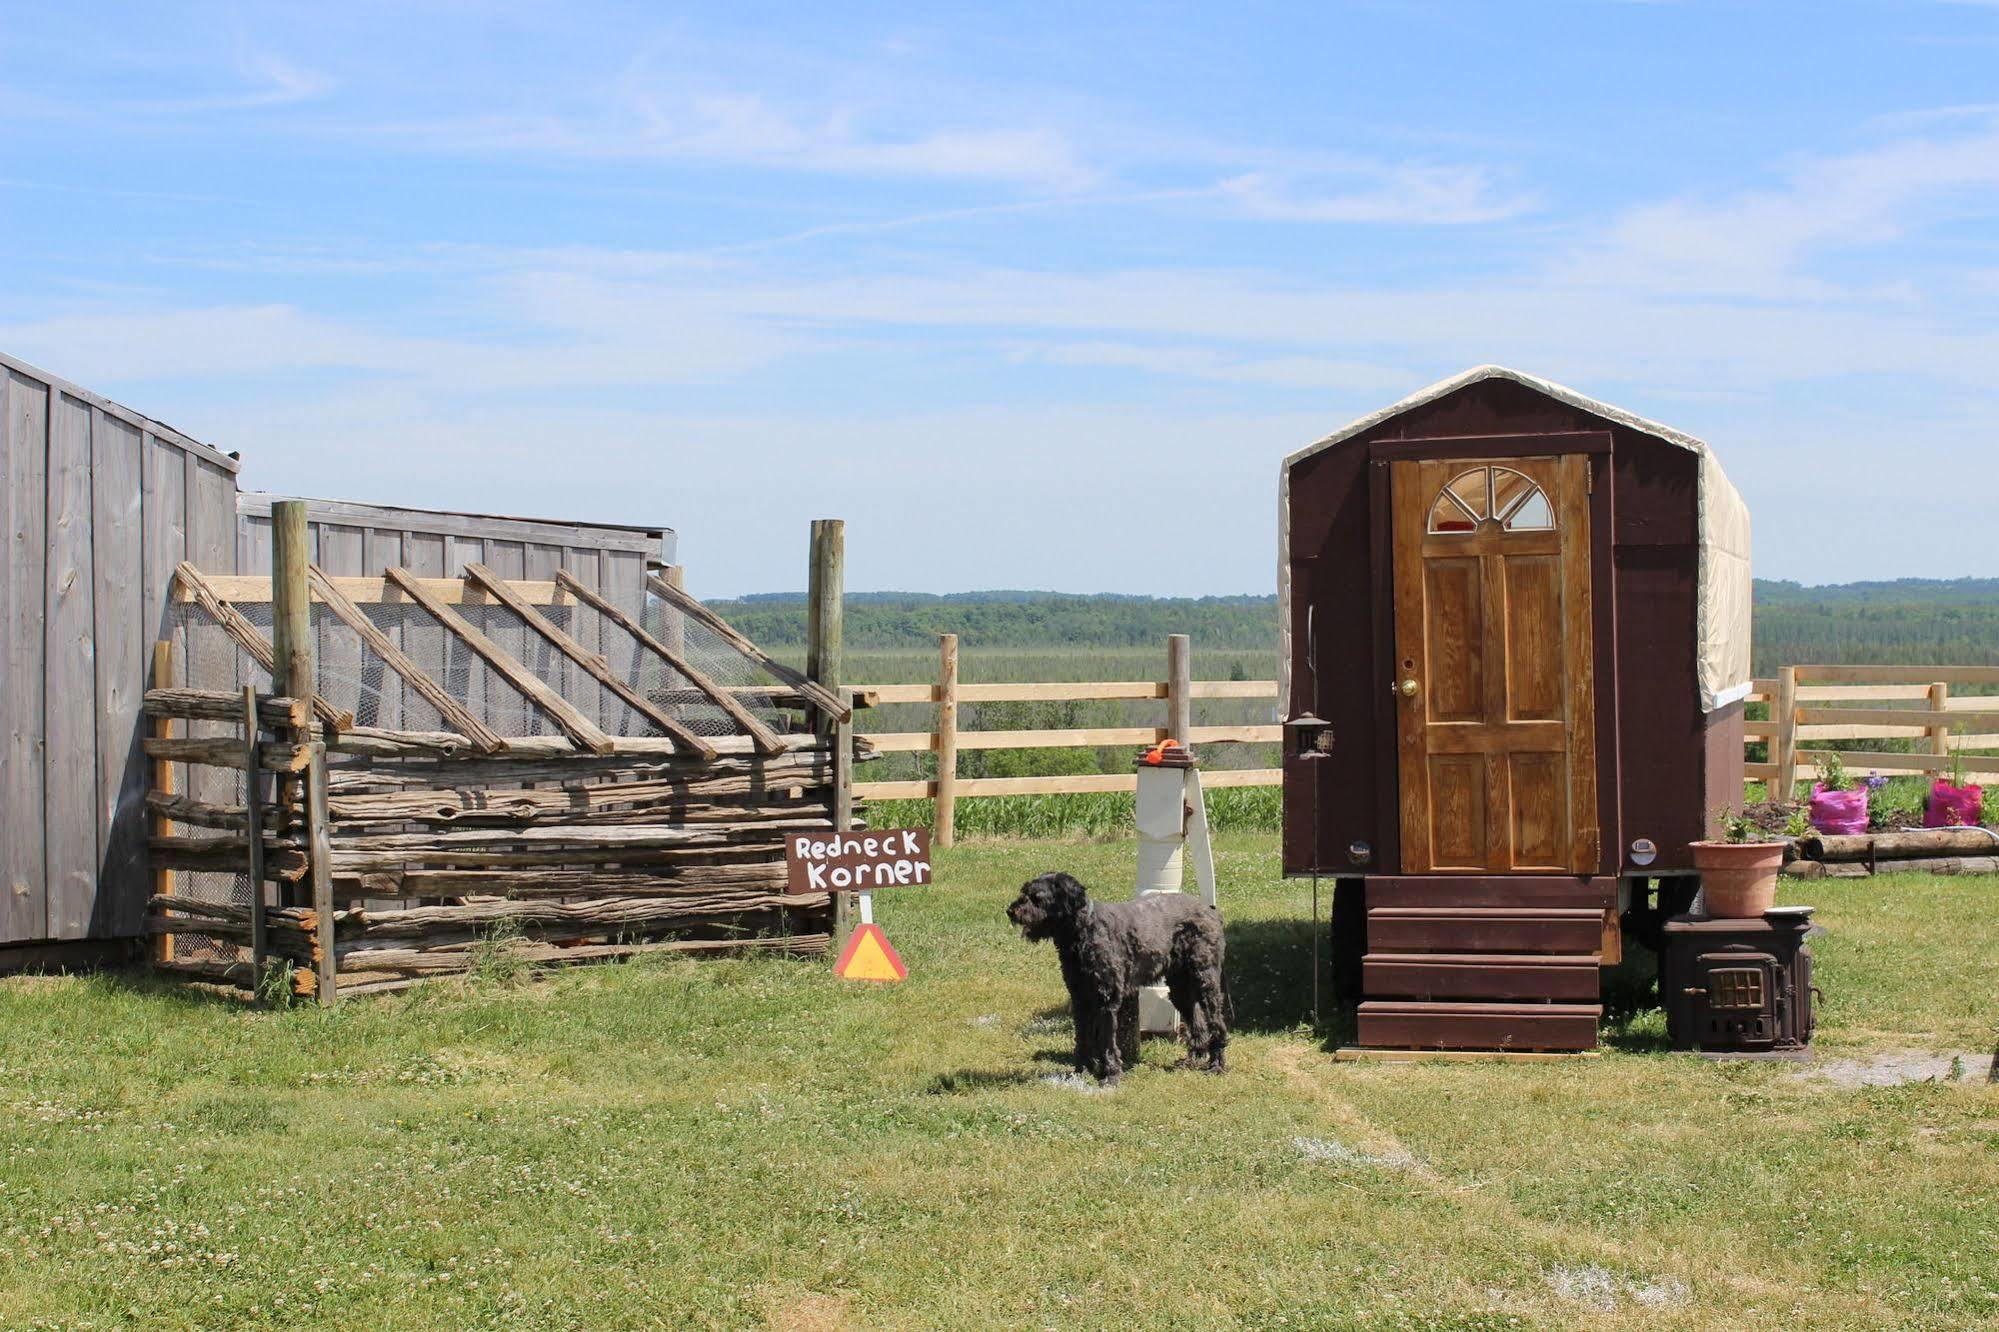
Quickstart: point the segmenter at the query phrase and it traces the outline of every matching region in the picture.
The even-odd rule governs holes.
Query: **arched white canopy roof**
[[[1377,425],[1475,383],[1495,379],[1510,380],[1596,416],[1692,452],[1699,458],[1697,497],[1698,582],[1696,628],[1700,698],[1703,710],[1710,712],[1741,699],[1750,692],[1751,630],[1751,528],[1746,506],[1705,441],[1542,378],[1497,365],[1481,365],[1441,381],[1352,422],[1284,459],[1280,480],[1279,549],[1280,684],[1286,715],[1295,715],[1299,707],[1291,698],[1290,478],[1293,469],[1302,462]]]

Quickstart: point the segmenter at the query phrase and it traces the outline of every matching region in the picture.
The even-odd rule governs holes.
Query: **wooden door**
[[[1402,866],[1404,873],[1487,872],[1594,873],[1598,860],[1588,459],[1574,454],[1557,457],[1399,461],[1391,464],[1395,672]]]

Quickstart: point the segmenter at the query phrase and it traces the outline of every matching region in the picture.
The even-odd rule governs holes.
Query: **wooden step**
[[[1369,907],[1522,907],[1616,909],[1619,883],[1612,877],[1582,878],[1545,876],[1474,875],[1441,875],[1433,876],[1367,876],[1363,882]]]
[[[1548,1000],[1595,1002],[1599,996],[1601,957],[1594,954],[1407,953],[1368,953],[1363,959],[1363,993],[1369,999]]]
[[[1370,903],[1367,913],[1367,947],[1375,953],[1419,953],[1424,952],[1479,953],[1592,954],[1603,950],[1607,916],[1602,909],[1558,908],[1377,907]]]
[[[1372,1000],[1363,1002],[1358,1009],[1358,1044],[1365,1047],[1470,1050],[1582,1050],[1596,1047],[1601,1006],[1596,1004],[1549,1003],[1543,1004]]]

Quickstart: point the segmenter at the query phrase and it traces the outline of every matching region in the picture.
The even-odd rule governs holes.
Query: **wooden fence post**
[[[272,503],[272,585],[274,662],[272,693],[281,696],[310,699],[316,691],[311,625],[308,573],[310,561],[305,502],[289,500]]]
[[[844,520],[822,518],[811,523],[809,558],[807,676],[836,694],[842,693],[840,684],[843,630]],[[832,766],[833,786],[830,814],[835,832],[843,833],[852,828],[852,725],[816,709],[811,713],[814,732],[828,744]],[[852,927],[852,894],[835,892],[833,930],[835,948],[842,947]]]
[[[152,686],[158,689],[174,688],[174,645],[169,639],[154,642],[152,658]],[[173,796],[177,789],[175,765],[169,760],[156,758],[152,762],[152,789],[163,796]],[[157,867],[153,872],[153,894],[160,896],[173,896],[176,890],[175,871]],[[156,963],[171,963],[174,959],[174,936],[164,932],[154,938],[154,959]],[[160,739],[173,739],[175,724],[172,718],[162,715],[154,720],[153,735]],[[151,829],[154,836],[169,835],[172,822],[164,814],[154,814]]]
[[[936,770],[934,832],[936,846],[948,848],[954,844],[958,741],[957,736],[957,702],[959,667],[957,634],[939,634],[940,670],[936,707]]]
[[[245,830],[249,873],[253,991],[262,985],[268,953],[265,878],[261,808],[262,780],[259,762],[261,727],[258,712],[258,698],[254,685],[245,684],[242,691],[245,756],[244,794]]]
[[[1795,785],[1795,770],[1797,759],[1797,667],[1783,665],[1779,671],[1776,698],[1772,701],[1771,715],[1777,726],[1771,744],[1771,756],[1775,769],[1775,778],[1770,798],[1783,802],[1790,801]]]
[[[1951,752],[1950,739],[1950,723],[1944,715],[1948,706],[1949,692],[1948,683],[1939,681],[1929,684],[1928,705],[1933,715],[1929,729],[1929,737],[1933,753],[1947,761]],[[1932,776],[1943,775],[1934,772]]]
[[[1167,640],[1167,704],[1166,737],[1179,740],[1183,745],[1190,744],[1192,721],[1192,678],[1190,637],[1185,634],[1171,634]]]

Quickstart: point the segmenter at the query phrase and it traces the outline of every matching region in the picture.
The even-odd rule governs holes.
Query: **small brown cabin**
[[[1615,959],[1617,914],[1658,878],[1692,873],[1689,843],[1706,835],[1714,809],[1742,799],[1742,700],[1749,690],[1749,523],[1745,506],[1704,442],[1544,380],[1494,365],[1465,372],[1363,418],[1285,459],[1280,488],[1280,606],[1285,717],[1323,720],[1316,743],[1286,747],[1284,870],[1343,879],[1335,914],[1368,925],[1360,991],[1362,1044],[1571,1046],[1595,1043],[1595,1009],[1554,1022],[1552,1011],[1594,1005],[1597,966]],[[1599,943],[1586,948],[1581,913],[1596,913]],[[1529,1021],[1485,1011],[1536,1005]]]

